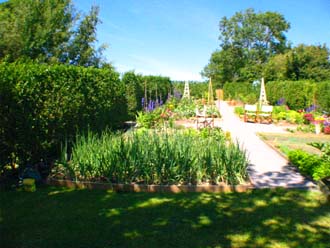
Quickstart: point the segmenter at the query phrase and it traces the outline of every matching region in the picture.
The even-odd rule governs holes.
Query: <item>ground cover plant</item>
[[[221,182],[232,184],[238,184],[244,182],[247,178],[247,157],[244,151],[237,145],[227,140],[221,129],[205,129],[198,131],[193,129],[160,131],[143,129],[131,131],[124,134],[118,133],[105,132],[100,136],[90,133],[86,136],[78,136],[72,150],[69,162],[64,157],[54,170],[54,175],[66,175],[75,180],[104,180],[117,183],[171,184],[197,184],[206,183],[217,184]]]
[[[330,143],[314,143],[316,142],[308,144],[318,149],[322,152],[320,156],[315,155],[307,153],[301,150],[290,151],[288,155],[290,162],[297,166],[302,173],[312,176],[314,180],[330,179]]]
[[[178,194],[116,193],[99,190],[73,190],[62,188],[48,187],[38,189],[33,193],[11,191],[1,192],[0,213],[0,245],[7,248],[26,247],[50,248],[55,247],[157,247],[275,247],[328,247],[330,242],[330,204],[325,202],[325,198],[321,193],[301,190],[260,190],[243,193],[211,194],[201,193]]]

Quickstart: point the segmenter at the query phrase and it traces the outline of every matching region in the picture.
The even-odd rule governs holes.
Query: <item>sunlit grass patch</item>
[[[77,247],[77,239],[80,247],[217,247],[327,247],[330,242],[330,205],[321,193],[301,190],[258,190],[242,193],[209,194],[205,193],[182,193],[178,194],[158,193],[120,193],[98,190],[70,190],[51,187],[47,188],[38,188],[36,192],[32,193],[10,191],[1,193],[0,216],[1,247],[38,247],[42,248],[63,247]]]

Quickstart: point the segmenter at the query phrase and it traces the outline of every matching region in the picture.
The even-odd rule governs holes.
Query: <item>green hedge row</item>
[[[274,106],[280,102],[289,106],[289,108],[294,110],[305,109],[314,104],[318,105],[320,110],[330,112],[330,81],[317,83],[309,81],[275,81],[266,83],[267,100]],[[259,96],[260,86],[255,86],[250,83],[226,83],[224,86],[224,95],[225,99],[230,100],[230,99],[241,100],[246,103],[253,103],[257,101]]]
[[[229,100],[238,100],[242,101],[246,103],[250,103],[251,104],[256,102],[259,96],[260,89],[260,85],[254,85],[250,83],[246,82],[243,82],[239,83],[226,83],[223,88],[224,92],[224,99]]]
[[[172,84],[170,78],[166,77],[158,76],[145,76],[137,74],[132,71],[128,71],[123,75],[122,80],[126,88],[126,98],[128,106],[128,114],[130,118],[135,118],[137,111],[141,111],[143,107],[142,102],[142,97],[147,105],[151,101],[157,101],[158,105],[161,100],[164,104],[168,96],[168,94],[172,92]]]
[[[198,82],[192,81],[194,82],[189,82],[189,85],[190,95],[195,98],[199,99],[203,98],[207,99],[208,95],[208,91],[209,83],[208,81],[202,82]],[[183,95],[185,82],[183,81],[176,81],[173,83],[174,91],[181,93]],[[213,92],[215,98],[215,88],[213,85]]]
[[[147,85],[147,99],[156,100],[156,96],[164,102],[168,94],[172,90],[170,78],[158,76],[144,76],[130,72],[126,73],[120,80],[119,73],[110,67],[101,69],[61,65],[49,65],[14,63],[0,63],[0,165],[10,162],[13,158],[17,157],[24,163],[28,161],[35,162],[42,158],[50,159],[57,158],[60,152],[62,144],[73,141],[77,133],[83,134],[88,130],[95,132],[100,132],[106,129],[118,129],[125,120],[135,118],[136,112],[142,109],[141,100],[144,96],[144,85]]]
[[[38,64],[0,63],[0,114],[1,118],[0,125],[0,162],[5,162],[8,158],[17,156],[24,161],[34,161],[44,158],[54,157],[58,155],[61,143],[72,140],[77,132],[82,133],[87,130],[100,131],[106,128],[117,128],[123,120],[127,119],[127,106],[125,96],[125,88],[119,77],[119,74],[112,69],[100,69],[58,65],[51,66]]]

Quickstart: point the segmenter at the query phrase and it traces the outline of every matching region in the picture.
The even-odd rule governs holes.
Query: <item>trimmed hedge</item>
[[[57,157],[60,151],[61,142],[73,140],[77,132],[82,133],[89,129],[98,132],[106,128],[117,129],[121,122],[127,119],[127,106],[124,94],[126,89],[119,78],[119,74],[112,69],[100,69],[61,65],[42,65],[38,64],[0,63],[0,114],[1,118],[0,125],[0,164],[6,163],[10,157],[17,157],[22,161],[36,162],[41,158],[46,159]]]
[[[274,81],[266,83],[267,100],[273,105],[277,105],[279,100],[282,99],[282,103],[288,105],[289,108],[294,110],[305,109],[314,104],[314,99],[320,110],[330,112],[330,81],[316,83],[309,81]],[[260,90],[260,86],[254,86],[250,83],[226,83],[224,86],[224,97],[228,100],[232,99],[236,100],[240,100],[246,103],[255,103],[258,99]]]
[[[257,102],[259,95],[260,89],[260,85],[254,86],[253,84],[246,82],[242,82],[238,83],[225,83],[223,88],[224,92],[224,99],[231,100],[237,100],[252,104],[256,102]]]
[[[284,81],[278,82],[274,81],[266,84],[267,98],[272,105],[276,105],[278,101],[282,98],[284,102],[289,108],[294,110],[305,109],[314,103],[314,94],[316,90],[317,85],[309,81]]]
[[[198,99],[199,98],[207,98],[208,94],[209,81],[201,82],[193,81],[189,81],[189,85],[190,95],[191,96]],[[183,95],[184,91],[184,87],[185,83],[184,81],[176,81],[173,83],[174,91],[177,92],[178,92]],[[215,98],[215,88],[213,85],[213,90],[214,96]]]
[[[324,81],[326,82],[321,82],[317,84],[316,93],[317,104],[321,107],[321,109],[330,113],[330,81]]]
[[[149,101],[157,101],[157,103],[162,102],[164,103],[167,100],[168,94],[172,92],[172,84],[170,78],[161,76],[142,76],[141,74],[137,74],[133,71],[129,71],[123,75],[122,80],[126,88],[125,96],[127,101],[128,109],[128,114],[131,119],[134,119],[136,116],[138,111],[141,111],[143,107],[142,104],[142,98],[145,98],[145,92],[147,99],[144,99],[147,105]],[[144,91],[146,86],[146,92]]]

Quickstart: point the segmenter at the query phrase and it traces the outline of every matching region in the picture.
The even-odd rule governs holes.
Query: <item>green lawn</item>
[[[267,143],[280,150],[284,154],[288,152],[289,150],[293,150],[300,149],[312,154],[320,154],[319,150],[307,144],[308,143],[315,142],[319,142],[323,143],[326,142],[330,142],[330,135],[326,135],[320,134],[321,135],[311,134],[298,133],[290,134],[280,134],[262,133],[258,133],[259,137],[265,141]]]
[[[0,204],[0,247],[6,248],[33,247],[144,247],[298,247],[329,247],[330,241],[330,205],[321,193],[298,190],[261,190],[244,193],[210,194],[202,193],[177,194],[115,193],[98,190],[71,190],[60,188],[48,187],[40,189],[33,193],[17,192],[0,192],[1,199]]]

